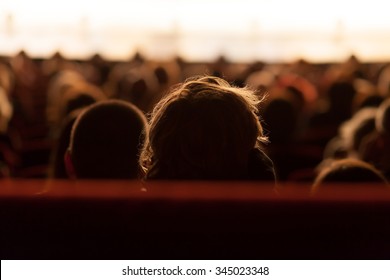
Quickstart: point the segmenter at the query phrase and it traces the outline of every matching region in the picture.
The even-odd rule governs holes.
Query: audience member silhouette
[[[150,129],[141,157],[141,163],[146,173],[146,179],[176,179],[199,180],[258,179],[275,180],[275,176],[272,162],[261,149],[262,144],[267,142],[257,115],[257,106],[259,102],[253,91],[246,88],[237,88],[232,86],[226,81],[220,78],[208,76],[190,78],[171,92],[158,103],[151,114]]]
[[[141,111],[136,107],[128,102],[116,100],[105,101],[92,105],[80,114],[72,128],[70,143],[66,158],[68,172],[70,176],[82,179],[86,178],[117,179],[134,179],[141,177],[141,170],[139,166],[139,151],[142,146],[144,134],[147,126],[147,120]]]
[[[73,87],[78,84],[85,82],[84,78],[78,73],[74,71],[67,70],[65,71],[61,71],[55,74],[50,80],[48,84],[47,94],[47,98],[46,115],[48,124],[54,126],[58,125],[62,120],[60,116],[61,111],[63,106],[62,99],[64,94],[69,88]]]
[[[313,186],[313,190],[318,190],[323,184],[328,183],[365,183],[365,185],[369,185],[366,183],[377,183],[377,185],[387,185],[387,181],[380,171],[373,166],[363,161],[357,159],[349,158],[345,158],[347,159],[335,160],[331,162],[320,171],[315,180]]]
[[[390,145],[384,129],[371,132],[380,114],[368,114],[358,119],[366,107],[375,108],[388,96],[390,69],[385,63],[363,64],[354,56],[344,63],[324,64],[314,64],[301,60],[294,63],[276,64],[260,62],[246,63],[232,63],[224,58],[208,63],[194,63],[179,59],[161,62],[146,60],[139,56],[126,62],[106,61],[98,55],[86,60],[73,60],[63,57],[58,53],[48,60],[29,57],[27,53],[22,52],[14,57],[2,57],[0,64],[0,104],[1,110],[0,131],[10,144],[12,153],[4,149],[2,162],[9,166],[11,177],[46,176],[50,150],[57,163],[55,169],[50,161],[51,176],[65,178],[63,155],[69,144],[72,125],[78,113],[72,114],[75,110],[109,98],[127,100],[144,112],[150,112],[158,101],[170,99],[164,106],[159,105],[150,116],[156,137],[150,137],[143,153],[147,155],[142,163],[147,172],[146,178],[222,178],[255,179],[274,178],[273,165],[263,151],[267,152],[274,161],[279,180],[313,180],[314,170],[323,159],[336,159],[354,156],[369,162],[388,176],[389,155],[386,147]],[[171,94],[173,85],[199,73],[213,73],[230,81],[230,85],[210,77],[196,78],[188,81],[210,84],[228,91],[249,91],[244,85],[246,83],[257,91],[249,99],[262,99],[266,92],[268,102],[250,103],[258,108],[247,107],[256,115],[260,114],[260,135],[269,137],[271,144],[263,147],[261,140],[254,145],[248,155],[247,149],[237,147],[247,147],[245,143],[240,146],[237,139],[250,139],[242,131],[249,131],[250,118],[238,121],[243,112],[230,117],[229,112],[236,112],[233,106],[213,105],[227,98],[217,99],[215,92],[202,99],[197,94]],[[180,119],[167,126],[170,116],[179,113],[175,106],[180,103],[177,108],[190,107],[181,111]],[[164,138],[173,137],[174,148],[161,148]],[[157,130],[166,126],[177,132],[164,135]],[[226,122],[237,133],[227,134]],[[161,157],[160,153],[163,149],[175,151]],[[216,107],[214,114],[202,108]],[[211,168],[212,163],[218,163],[221,170]],[[178,139],[190,138],[185,146]],[[159,115],[169,116],[168,120],[157,119]],[[191,91],[182,84],[182,92]],[[241,126],[237,131],[235,122],[240,122]],[[200,91],[197,86],[192,86],[195,92]],[[227,176],[222,170],[229,170]],[[210,91],[220,92],[220,88]],[[180,125],[185,128],[176,129]]]
[[[266,127],[269,132],[269,136],[271,143],[276,144],[284,144],[293,142],[294,134],[297,130],[298,114],[298,106],[294,101],[288,94],[283,91],[279,95],[275,92],[269,99],[262,111],[262,115]]]
[[[341,123],[351,118],[353,107],[353,100],[357,91],[350,82],[342,81],[337,81],[332,84],[327,91],[325,97],[326,105],[326,109],[322,108],[312,115],[309,123],[310,129],[308,133],[316,137],[315,143],[319,145],[324,145],[331,138],[337,135],[338,128]]]

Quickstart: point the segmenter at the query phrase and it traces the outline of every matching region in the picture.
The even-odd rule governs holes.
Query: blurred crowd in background
[[[350,181],[364,181],[362,169],[371,169],[384,179],[390,177],[390,63],[362,63],[354,55],[343,63],[334,63],[315,64],[302,60],[291,63],[270,64],[257,61],[250,63],[232,63],[222,57],[211,63],[187,62],[179,58],[166,62],[148,61],[138,54],[128,61],[107,61],[97,54],[87,60],[68,60],[57,53],[49,59],[37,59],[29,57],[25,52],[20,52],[15,57],[0,57],[0,172],[2,177],[21,178],[69,178],[63,164],[64,153],[68,146],[71,127],[80,109],[102,100],[117,99],[129,102],[141,110],[147,118],[157,102],[175,85],[193,76],[206,74],[223,78],[236,87],[249,87],[255,90],[263,101],[259,103],[259,118],[269,142],[263,149],[273,161],[278,181],[311,182],[319,180],[318,176],[341,163],[343,169],[351,165],[359,171],[348,177]]]

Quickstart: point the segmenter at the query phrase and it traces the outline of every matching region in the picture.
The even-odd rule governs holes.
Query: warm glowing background
[[[210,60],[222,54],[233,61],[247,61],[258,59],[269,61],[290,61],[299,58],[304,58],[314,62],[344,60],[352,53],[356,55],[363,61],[374,61],[390,59],[390,17],[388,13],[388,2],[379,0],[357,1],[330,0],[326,1],[296,0],[292,1],[278,0],[114,0],[85,1],[79,0],[51,1],[39,0],[0,0],[0,54],[12,55],[24,48],[31,56],[46,57],[58,50],[66,57],[81,58],[97,52],[108,58],[117,59],[126,59],[138,50],[149,58],[168,59],[177,54],[188,60]]]

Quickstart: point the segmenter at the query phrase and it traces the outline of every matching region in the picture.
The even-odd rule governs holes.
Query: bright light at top
[[[299,0],[290,1],[276,0],[172,0],[97,0],[93,1],[79,0],[56,1],[34,0],[0,0],[0,53],[13,54],[23,48],[33,56],[48,56],[58,50],[69,57],[82,57],[98,52],[110,58],[126,58],[132,55],[138,50],[152,58],[167,59],[177,54],[189,60],[210,60],[222,54],[233,60],[247,61],[257,59],[262,59],[268,61],[304,58],[315,61],[332,60],[341,60],[354,53],[364,60],[390,59],[390,18],[387,14],[387,2],[378,0],[364,1],[345,1],[335,0],[321,1]]]

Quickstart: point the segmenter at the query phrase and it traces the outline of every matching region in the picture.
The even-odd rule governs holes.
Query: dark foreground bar
[[[312,195],[307,185],[285,185],[276,190],[269,184],[246,182],[229,183],[219,182],[157,182],[144,185],[139,182],[111,181],[100,182],[92,181],[75,182],[30,180],[26,181],[0,181],[0,258],[5,259],[390,259],[390,191],[365,185],[329,186],[328,191]]]

